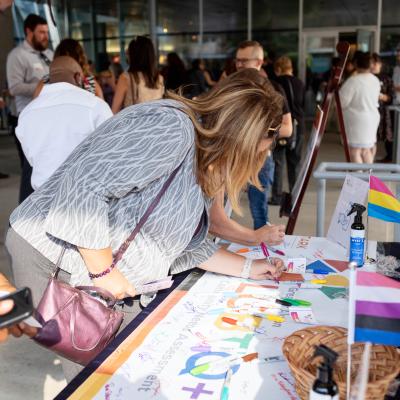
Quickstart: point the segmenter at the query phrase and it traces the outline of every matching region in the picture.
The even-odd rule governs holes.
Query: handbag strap
[[[157,195],[139,221],[135,228],[130,235],[124,242],[120,247],[114,257],[113,261],[112,266],[115,266],[120,259],[121,259],[128,248],[136,236],[154,210],[169,187],[183,164],[185,158],[186,158],[187,152],[185,157],[179,166],[174,170],[165,182]]]
[[[291,106],[291,112],[293,120],[298,120],[293,116],[294,104],[294,93],[293,88],[290,77],[287,81],[288,83],[290,94],[291,100],[290,98]]]
[[[112,295],[112,293],[107,290],[106,289],[95,286],[76,286],[76,289],[86,292],[89,294],[94,293],[101,296],[104,300],[106,300],[108,308],[109,307],[114,307],[114,306],[118,300]]]
[[[138,99],[138,88],[132,73],[130,72],[128,72],[128,73],[130,80],[130,85],[132,101],[132,105],[135,104]]]
[[[288,78],[287,81],[289,89],[290,95],[291,111],[293,114],[294,104],[294,93],[292,84],[290,78]]]
[[[115,254],[113,258],[113,261],[110,267],[114,267],[122,258],[129,246],[135,238],[137,234],[143,226],[156,207],[167,190],[173,181],[179,170],[182,166],[186,157],[190,150],[189,148],[182,161],[175,169],[164,183],[162,187],[157,195],[151,203],[128,238],[124,241]],[[61,262],[66,250],[66,246],[64,245],[56,263],[54,273],[53,271],[52,277],[57,279],[58,274],[60,269]],[[166,106],[172,108],[179,110],[183,112],[182,110],[176,107],[172,106]]]

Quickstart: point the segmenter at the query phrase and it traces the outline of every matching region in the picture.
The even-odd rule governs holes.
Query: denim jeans
[[[267,158],[258,175],[260,182],[264,189],[263,191],[259,191],[255,186],[249,185],[248,190],[248,196],[250,209],[253,220],[254,229],[257,229],[263,226],[269,221],[268,214],[268,201],[269,193],[271,186],[273,182],[274,172],[274,162],[272,156]]]

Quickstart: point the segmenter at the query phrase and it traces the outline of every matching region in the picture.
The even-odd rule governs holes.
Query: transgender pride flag
[[[350,299],[349,337],[348,339],[350,344],[354,342],[367,342],[395,346],[400,346],[400,282],[374,272],[354,271],[350,272],[356,276],[351,276],[350,293]]]

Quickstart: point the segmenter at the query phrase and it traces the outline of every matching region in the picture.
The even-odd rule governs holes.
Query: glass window
[[[253,28],[253,36],[255,31],[260,30],[283,29],[298,29],[299,15],[299,0],[284,0],[284,7],[282,7],[282,3],[276,1],[264,0],[253,1],[253,18],[252,22]]]
[[[383,27],[381,30],[381,52],[393,52],[397,49],[400,49],[400,26],[398,27],[393,27],[389,28]]]
[[[399,1],[397,0],[383,0],[382,3],[382,26],[389,25],[395,25],[400,26],[400,12]]]
[[[243,41],[247,39],[247,32],[240,31],[238,32],[230,32],[208,33],[204,35],[203,39],[202,58],[208,59],[207,58],[211,59],[224,60],[229,57],[234,57],[238,44]]]
[[[253,33],[253,39],[259,41],[263,46],[264,50],[271,59],[273,59],[282,55],[286,55],[292,58],[293,64],[296,65],[297,63],[298,51],[298,31],[257,31]]]
[[[199,24],[198,20],[199,10],[198,1],[176,0],[157,0],[157,33],[163,34],[180,33],[192,33],[197,34],[199,30]]]
[[[377,21],[377,14],[378,0],[342,0],[339,2],[335,1],[315,0],[304,1],[304,14],[303,23],[305,28],[318,27],[349,26],[372,25],[376,25]]]
[[[259,41],[263,46],[267,56],[272,60],[279,56],[284,54],[290,56],[295,67],[297,65],[298,51],[298,33],[299,11],[299,0],[285,0],[285,8],[278,2],[273,2],[266,0],[253,1],[253,39]]]
[[[80,41],[84,48],[87,56],[90,60],[95,60],[96,53],[93,39],[92,24],[93,23],[92,19],[91,6],[89,1],[73,0],[68,1],[68,14],[70,37],[76,40]]]
[[[149,2],[145,0],[120,0],[120,27],[123,37],[127,37],[132,38],[138,35],[148,35],[150,31],[149,18]]]
[[[247,0],[213,0],[204,0],[203,10],[204,24],[203,45],[201,49],[201,57],[207,61],[211,72],[214,65],[223,68],[226,59],[234,56],[238,44],[242,41],[247,39],[247,27],[248,29],[247,18],[248,13],[247,4]],[[214,79],[218,76],[215,74]]]
[[[186,67],[190,67],[190,62],[192,58],[197,58],[199,49],[198,38],[197,34],[177,34],[175,35],[166,34],[158,36],[158,41],[159,65],[165,65],[166,63],[167,54],[173,52],[177,53],[182,60],[183,60]]]
[[[247,17],[248,13],[247,6],[247,0],[204,0],[203,8],[204,22],[204,32],[207,33],[225,31],[225,32],[234,31],[243,31],[246,36],[247,34]],[[256,4],[256,1],[252,2]]]

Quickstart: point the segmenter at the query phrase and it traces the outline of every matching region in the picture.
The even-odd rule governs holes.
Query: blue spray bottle
[[[362,267],[364,263],[365,237],[365,227],[362,222],[362,215],[367,209],[362,205],[357,203],[353,203],[352,207],[348,215],[349,216],[356,212],[352,226],[351,224],[350,247],[350,254],[349,261],[352,262],[352,261],[356,262],[358,267]]]

